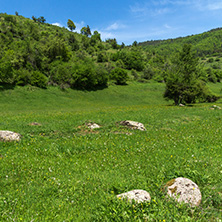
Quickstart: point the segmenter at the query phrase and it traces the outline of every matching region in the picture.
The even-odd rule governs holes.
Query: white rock
[[[146,191],[142,190],[133,190],[131,191],[117,195],[117,197],[121,199],[125,199],[125,198],[129,200],[131,202],[133,201],[131,200],[136,200],[134,201],[138,203],[148,201],[152,200],[151,199],[150,194]]]
[[[21,135],[17,133],[9,131],[1,130],[0,131],[0,140],[7,141],[19,141],[21,137]]]
[[[167,183],[165,187],[167,188],[167,194],[174,199],[179,202],[184,202],[189,204],[193,207],[194,206],[199,206],[200,202],[201,204],[202,196],[199,187],[194,182],[189,179],[180,177],[172,180]]]
[[[137,122],[129,120],[124,120],[126,121],[122,121],[121,120],[120,125],[126,126],[131,129],[137,129],[142,131],[146,131],[146,129],[142,123]]]
[[[88,128],[93,129],[97,129],[101,127],[97,124],[95,123],[94,123],[88,123],[86,124]]]

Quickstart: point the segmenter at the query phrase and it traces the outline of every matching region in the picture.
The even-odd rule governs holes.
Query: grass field
[[[211,104],[196,104],[192,106],[176,107],[163,99],[164,84],[158,83],[143,84],[139,83],[131,83],[126,86],[111,86],[107,89],[89,92],[69,90],[62,91],[54,87],[45,90],[32,87],[16,88],[12,90],[0,91],[0,129],[14,131],[19,133],[23,136],[20,142],[0,142],[0,221],[169,221],[222,221],[222,215],[222,110],[210,110]],[[169,180],[181,176],[193,180],[200,188],[202,195],[202,202],[199,207],[191,208],[184,204],[178,204],[171,200],[167,200],[162,188]],[[134,189],[142,189],[149,192],[152,199],[150,203],[132,204],[117,199],[116,195]],[[135,131],[119,126],[116,122],[128,119],[144,123],[147,132]],[[90,120],[99,124],[102,128],[91,131],[86,128],[84,124]],[[210,84],[211,90],[221,95],[222,84]],[[222,107],[222,99],[215,104]],[[41,124],[32,126],[31,122],[37,122]]]

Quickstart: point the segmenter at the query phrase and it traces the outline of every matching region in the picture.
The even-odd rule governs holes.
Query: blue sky
[[[89,25],[92,31],[96,30],[100,32],[103,40],[110,38],[116,38],[119,43],[132,44],[135,40],[138,42],[152,40],[172,38],[181,37],[194,34],[198,34],[208,30],[222,26],[222,0],[139,0],[61,0],[38,0],[34,1],[30,0],[0,0],[0,12],[14,15],[16,11],[25,17],[31,18],[33,15],[37,17],[44,16],[47,23],[53,24],[66,27],[68,18],[73,20],[77,27],[77,33],[84,26]]]

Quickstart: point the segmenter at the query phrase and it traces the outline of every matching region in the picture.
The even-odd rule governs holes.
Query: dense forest
[[[221,64],[222,48],[222,29],[219,28],[202,34],[181,38],[156,41],[150,41],[138,44],[136,41],[130,46],[126,46],[123,42],[120,46],[115,39],[109,39],[102,41],[98,30],[91,33],[90,26],[82,27],[80,34],[74,31],[76,27],[72,20],[68,19],[67,24],[67,28],[63,28],[48,24],[43,16],[38,18],[34,16],[30,19],[17,14],[9,15],[1,12],[0,17],[0,85],[8,84],[25,86],[29,84],[35,86],[45,88],[49,85],[59,86],[62,89],[69,88],[90,90],[107,87],[110,84],[125,84],[129,81],[134,81],[147,82],[152,79],[159,82],[166,82],[170,73],[175,65],[175,60],[185,44],[192,44],[191,52],[199,59],[194,70],[198,70],[198,78],[203,82],[220,82],[222,78]]]

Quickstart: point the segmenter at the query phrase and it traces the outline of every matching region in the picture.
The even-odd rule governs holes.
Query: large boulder
[[[9,131],[1,130],[0,131],[0,140],[5,141],[19,141],[21,137],[21,135],[17,133]]]
[[[123,193],[116,196],[120,199],[126,199],[130,201],[131,203],[133,199],[134,200],[136,200],[134,201],[138,203],[148,201],[152,200],[151,199],[150,194],[146,191],[142,190],[135,189],[137,190],[133,190],[125,193]]]
[[[146,129],[143,124],[135,121],[127,120],[123,120],[125,121],[120,121],[119,124],[125,126],[126,126],[131,129],[135,130],[135,129],[143,131],[146,131]]]
[[[187,203],[193,207],[195,206],[199,206],[200,202],[201,204],[202,196],[199,187],[192,181],[190,179],[179,177],[168,182],[165,187],[167,190],[167,195],[168,195],[180,203],[183,202]]]

